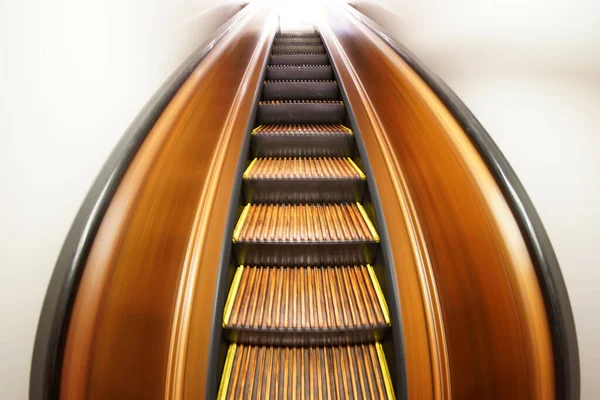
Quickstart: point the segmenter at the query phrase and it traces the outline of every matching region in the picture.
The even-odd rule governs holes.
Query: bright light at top
[[[310,29],[317,24],[318,20],[321,16],[324,3],[323,1],[315,0],[267,0],[267,3],[271,5],[278,13],[280,18],[281,31],[292,30],[299,30]]]

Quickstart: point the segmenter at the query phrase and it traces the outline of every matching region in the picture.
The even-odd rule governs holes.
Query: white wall
[[[240,9],[239,2],[225,0],[210,2],[206,0],[5,0],[0,3],[0,322],[0,399],[27,399],[32,347],[42,302],[53,266],[71,223],[88,189],[116,142],[145,103],[178,65],[220,25]]]
[[[576,322],[582,371],[582,399],[598,398],[600,394],[600,379],[595,375],[600,361],[600,315],[598,308],[600,296],[600,98],[600,4],[596,1],[575,0],[568,2],[534,0],[526,1],[504,1],[454,0],[450,2],[428,1],[380,1],[373,2],[355,1],[356,7],[383,26],[452,87],[487,129],[512,165],[532,199],[547,229],[558,257],[570,296]]]

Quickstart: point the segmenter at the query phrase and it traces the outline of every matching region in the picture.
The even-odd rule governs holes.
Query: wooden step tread
[[[287,80],[265,80],[264,83],[266,85],[276,84],[297,85],[312,83],[329,84],[333,84],[337,85],[337,82],[334,80],[327,80],[307,79],[291,79]]]
[[[379,236],[361,205],[357,203],[345,203],[341,204],[248,204],[244,209],[234,231],[233,241],[243,243],[303,244],[357,243],[364,242],[370,243],[379,242]]]
[[[359,399],[394,399],[394,395],[389,372],[383,351],[379,343],[374,344],[324,347],[283,347],[231,345],[229,349],[217,400],[230,399]]]
[[[237,270],[231,290],[227,300],[224,315],[224,327],[260,330],[313,331],[363,329],[389,326],[390,322],[388,309],[371,265],[337,267],[258,267],[240,266]]]
[[[294,65],[288,65],[285,64],[281,65],[270,65],[266,67],[269,69],[331,69],[331,66],[326,64],[316,64]]]
[[[263,180],[334,180],[363,180],[366,178],[364,174],[349,157],[276,157],[274,158],[255,158],[250,164],[243,175],[243,179],[248,180],[258,179]]]
[[[273,100],[271,101],[259,101],[258,104],[259,106],[264,105],[279,105],[300,104],[327,104],[344,105],[343,101],[337,100]]]
[[[347,136],[352,135],[352,131],[348,128],[342,125],[330,125],[308,124],[306,125],[298,124],[292,125],[261,125],[255,128],[252,132],[253,135],[261,135],[259,136],[274,135],[298,136],[305,135],[342,135]]]

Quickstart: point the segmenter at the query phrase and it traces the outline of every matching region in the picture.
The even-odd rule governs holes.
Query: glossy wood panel
[[[337,13],[331,13],[323,27],[324,36],[353,109],[373,169],[391,243],[401,308],[404,333],[409,398],[550,399],[554,397],[553,364],[548,322],[537,278],[525,244],[512,213],[489,171],[462,129],[428,87],[391,48],[348,14],[337,9]]]
[[[257,8],[248,14],[245,21],[221,40],[200,64],[176,95],[147,137],[123,179],[106,214],[90,253],[75,303],[67,340],[61,383],[61,399],[109,398],[179,398],[184,395],[197,399],[204,396],[219,258],[234,175],[254,99],[254,93],[275,27],[275,18]]]

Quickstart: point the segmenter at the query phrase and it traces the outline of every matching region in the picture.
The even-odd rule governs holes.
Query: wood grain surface
[[[409,398],[554,399],[553,364],[548,323],[538,281],[523,239],[513,216],[493,178],[465,133],[429,88],[391,48],[369,30],[338,8],[336,13],[330,13],[321,27],[324,40],[329,49],[354,112],[374,175],[391,243],[396,282],[400,295]]]
[[[253,96],[275,29],[275,16],[255,8],[241,24],[223,38],[200,64],[173,99],[144,142],[121,183],[103,221],[88,259],[76,300],[68,334],[61,383],[61,399],[87,399],[136,398],[151,399],[204,397],[207,374],[210,337],[219,260],[232,185],[253,101]]]
[[[285,330],[293,332],[304,331],[348,330],[354,328],[387,327],[389,323],[386,301],[378,296],[378,282],[372,279],[367,266],[310,267],[240,267],[239,271],[240,275],[239,288],[231,302],[230,319],[225,319],[225,326],[248,328],[258,331],[270,329]]]
[[[388,367],[381,364],[377,348],[379,344],[364,344],[352,346],[303,347],[280,347],[239,345],[235,350],[232,361],[229,385],[223,388],[224,399],[244,400],[275,399],[291,400],[296,399],[355,399],[392,400],[393,396],[388,391],[385,371]]]

